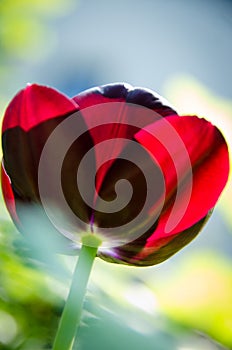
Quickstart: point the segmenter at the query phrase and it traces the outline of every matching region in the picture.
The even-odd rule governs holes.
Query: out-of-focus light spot
[[[178,350],[197,350],[201,349],[208,350],[217,350],[222,349],[221,345],[220,348],[217,345],[217,343],[208,338],[200,337],[189,337],[191,338],[187,339],[188,344],[185,345],[180,345],[182,346],[178,347]],[[226,350],[226,348],[223,348],[224,349]],[[190,342],[191,345],[189,345]]]
[[[18,328],[17,324],[15,320],[12,316],[5,312],[1,310],[0,313],[0,321],[1,319],[0,326],[0,343],[7,345],[8,344],[14,339],[17,334],[18,330]]]
[[[129,303],[148,313],[153,314],[157,310],[158,306],[157,300],[153,292],[145,286],[139,286],[135,285],[128,289],[124,292],[124,296]]]
[[[226,345],[231,346],[232,322],[232,307],[231,303],[232,287],[231,263],[218,255],[204,251],[202,254],[193,254],[185,259],[185,264],[177,270],[169,280],[165,282],[161,289],[156,291],[158,299],[162,308],[168,314],[170,318],[203,332]],[[206,349],[208,350],[206,346],[199,346],[194,349]],[[195,341],[193,345],[190,341],[191,346],[196,346]],[[181,346],[190,346],[185,343]],[[215,348],[211,346],[210,350]]]
[[[150,323],[147,322],[139,317],[138,318],[134,317],[128,317],[126,320],[127,326],[129,327],[138,333],[146,335],[151,334],[153,331],[154,333],[154,326]]]

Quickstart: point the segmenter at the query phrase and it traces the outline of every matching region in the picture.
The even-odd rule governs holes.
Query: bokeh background
[[[92,86],[120,81],[153,89],[170,100],[181,114],[196,114],[210,120],[221,129],[232,150],[232,1],[226,0],[139,0],[33,0],[0,0],[0,113],[3,117],[5,107],[15,93],[30,81],[55,87],[70,96]],[[208,224],[200,235],[187,247],[166,262],[150,268],[136,268],[113,265],[97,260],[95,264],[85,303],[82,322],[74,348],[86,350],[122,350],[131,348],[149,350],[199,350],[232,349],[232,217],[231,213],[232,189],[230,181]],[[1,199],[0,212],[0,349],[13,349],[32,350],[51,349],[51,345],[69,286],[71,273],[76,257],[65,257],[43,256],[31,249],[15,229]]]

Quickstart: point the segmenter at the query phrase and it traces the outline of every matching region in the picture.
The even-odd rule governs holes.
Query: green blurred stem
[[[53,350],[70,350],[72,345],[75,334],[80,323],[81,316],[84,297],[85,297],[86,289],[90,274],[97,251],[98,248],[96,247],[87,246],[83,244],[80,253],[76,267],[73,276],[72,282],[67,300],[62,314],[57,332],[53,346]]]

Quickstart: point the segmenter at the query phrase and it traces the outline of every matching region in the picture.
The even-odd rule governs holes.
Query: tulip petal
[[[73,101],[57,91],[49,87],[32,84],[19,92],[12,100],[7,109],[3,120],[2,133],[2,142],[4,158],[4,164],[6,172],[10,178],[15,190],[21,195],[31,198],[38,199],[37,180],[38,165],[39,159],[42,149],[51,130],[55,128],[57,124],[61,122],[61,118],[79,109],[77,104]],[[33,136],[30,140],[29,132],[42,124],[39,132],[33,132]],[[37,137],[33,140],[36,135]]]
[[[91,88],[84,91],[73,97],[73,100],[79,105],[81,110],[84,108],[92,106],[99,104],[112,102],[121,102],[125,101],[128,91],[132,88],[131,85],[127,84],[122,84],[118,83],[120,84],[113,84],[105,85],[98,87]]]
[[[108,261],[128,264],[138,266],[150,266],[161,262],[165,260],[191,241],[200,231],[210,216],[219,196],[225,185],[228,178],[229,168],[229,159],[227,146],[223,137],[219,130],[206,120],[191,116],[180,117],[178,116],[170,116],[144,128],[135,135],[135,139],[153,156],[154,162],[158,163],[163,172],[166,188],[166,201],[162,212],[156,225],[135,240],[123,246],[115,248],[107,252],[99,252],[100,257]],[[182,199],[178,203],[177,210],[182,211],[183,215],[181,219],[172,230],[167,232],[166,226],[171,214],[173,210],[177,189],[177,172],[181,173],[180,183]],[[177,139],[170,138],[170,129],[167,127],[166,120],[178,135]],[[186,193],[189,189],[190,185],[191,194],[189,201],[185,203]],[[187,151],[190,163],[187,163],[186,158],[183,154],[183,144],[185,153]],[[192,173],[192,185],[191,183],[189,173]],[[182,142],[177,142],[179,137]],[[191,169],[188,168],[190,164]]]
[[[176,114],[175,110],[170,104],[170,103],[158,94],[149,89],[137,87],[133,87],[126,83],[111,83],[113,84],[108,84],[86,90],[74,97],[73,96],[73,100],[79,105],[81,109],[91,106],[103,103],[116,102],[124,102],[138,105],[146,107],[153,110],[158,113],[163,117],[170,115]]]
[[[27,131],[44,121],[69,114],[78,110],[78,105],[71,99],[70,99],[56,90],[49,87],[37,85],[38,84],[28,84],[26,88],[20,91],[14,98],[9,105],[7,109],[3,120],[2,133],[11,128],[15,127],[19,127],[26,131]]]
[[[6,172],[10,178],[15,191],[24,196],[31,198],[38,198],[37,184],[38,166],[40,155],[47,138],[53,129],[62,121],[64,117],[79,109],[77,104],[55,90],[44,86],[34,84],[28,86],[17,94],[8,106],[4,117],[2,131],[2,142],[4,158],[4,165]]]
[[[56,252],[60,252],[70,254],[75,254],[75,251],[69,240],[62,236],[54,227],[48,219],[44,211],[37,206],[33,207],[28,201],[28,203],[14,193],[10,179],[5,170],[3,162],[2,161],[1,168],[1,180],[3,197],[10,215],[18,230],[28,236],[29,240],[35,244],[38,250],[38,243],[41,242],[41,246],[40,249],[47,249],[47,253],[50,255],[51,251]],[[31,235],[31,232],[33,228],[33,235]]]
[[[163,195],[165,189],[161,170],[146,151],[146,150],[137,143],[138,146],[135,151],[135,141],[127,145],[121,153],[119,157],[110,168],[107,173],[99,193],[100,198],[104,199],[107,207],[107,203],[118,200],[118,205],[122,199],[128,203],[119,209],[116,204],[114,212],[108,213],[104,211],[104,207],[102,208],[96,204],[95,216],[98,227],[108,227],[110,232],[111,227],[118,227],[118,234],[120,230],[125,238],[128,233],[124,226],[128,223],[132,222],[146,206],[146,212],[142,215],[133,228],[134,235],[140,230],[140,227],[144,225],[144,222],[150,221],[154,224],[158,214],[149,217],[149,211],[154,205],[155,202],[158,207],[159,200]],[[124,182],[124,186],[122,190],[117,192],[117,184],[119,184],[122,179]],[[155,180],[156,186],[150,186],[150,183],[146,177],[149,173],[149,179]],[[131,197],[127,187],[131,185]],[[150,200],[147,201],[148,191]]]
[[[2,191],[5,202],[8,210],[14,222],[18,222],[19,221],[18,216],[16,210],[15,200],[12,188],[10,179],[5,170],[3,162],[1,164],[1,179]]]
[[[78,110],[78,105],[73,101],[56,91],[46,87],[35,85],[31,85],[17,95],[12,101],[7,109],[4,119],[2,139],[5,171],[11,182],[11,186],[14,193],[21,202],[41,204],[40,195],[38,185],[38,171],[41,154],[47,140],[52,133],[69,115]],[[61,180],[64,195],[70,207],[84,222],[88,222],[91,214],[81,197],[76,185],[76,169],[83,156],[93,145],[91,137],[87,132],[68,148],[61,172]],[[59,142],[53,145],[52,155],[50,158],[50,162],[46,167],[47,177],[46,175],[47,187],[49,190],[48,196],[51,203],[56,197],[56,184],[53,164],[63,147],[64,141],[67,140],[67,132],[61,130]],[[78,118],[78,124],[82,129],[87,130],[86,126],[79,112],[75,117]],[[7,181],[6,185],[3,187],[7,188]],[[56,203],[58,207],[60,203]]]
[[[166,187],[166,204],[159,219],[159,223],[156,230],[147,243],[148,246],[152,246],[157,239],[178,233],[183,231],[190,227],[206,216],[209,211],[214,207],[228,179],[229,167],[229,159],[227,145],[220,131],[210,123],[195,116],[170,116],[165,119],[177,134],[178,138],[172,140],[168,139],[171,136],[167,133],[166,138],[162,139],[163,145],[159,140],[155,140],[152,134],[165,136],[166,126],[162,119],[140,131],[135,137],[153,156],[155,160],[161,167],[165,181]],[[177,204],[176,211],[177,214],[182,211],[182,216],[179,221],[171,230],[167,230],[167,222],[172,212],[176,194],[177,186],[177,171],[181,176],[179,184],[181,191],[181,196]],[[187,151],[190,163],[188,163],[185,156]],[[190,198],[185,196],[190,191]],[[181,142],[177,141],[180,137]]]
[[[100,153],[96,148],[95,151],[97,168],[101,167],[96,177],[96,188],[99,192],[107,172],[124,148],[125,143],[119,139],[133,139],[134,134],[138,129],[133,125],[141,125],[142,121],[144,126],[150,124],[159,118],[171,115],[176,114],[175,110],[170,106],[168,102],[159,95],[148,89],[133,87],[131,85],[123,83],[107,84],[99,87],[86,90],[73,98],[75,102],[79,105],[86,123],[95,145],[109,139],[117,141],[112,141],[111,146],[101,150]],[[98,127],[93,127],[93,122],[98,117],[99,123]],[[99,106],[96,110],[94,108],[89,111],[82,110],[88,107],[97,106]],[[151,114],[146,114],[147,107],[157,113]],[[107,107],[105,106],[100,109],[99,105],[107,103]],[[146,108],[144,109],[138,108],[142,106]],[[114,119],[114,123],[110,122]],[[119,102],[117,105],[115,102]],[[107,159],[113,159],[110,161]]]
[[[141,237],[135,241],[128,244],[124,246],[116,248],[110,251],[104,251],[99,250],[98,255],[101,258],[109,262],[143,267],[148,266],[152,266],[160,263],[164,261],[176,253],[185,246],[193,240],[199,233],[202,229],[209,218],[211,214],[211,211],[206,217],[201,220],[191,227],[175,235],[164,238],[157,239],[153,247],[146,247],[146,240],[151,235],[149,231]]]

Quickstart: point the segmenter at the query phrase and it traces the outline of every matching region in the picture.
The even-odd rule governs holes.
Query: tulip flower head
[[[2,189],[7,208],[16,226],[23,234],[40,236],[39,227],[45,225],[48,237],[61,237],[61,251],[78,250],[81,244],[99,245],[97,256],[108,261],[139,266],[153,265],[164,261],[188,243],[198,234],[209,217],[228,179],[229,161],[227,145],[221,132],[209,122],[196,116],[179,116],[169,103],[151,90],[133,87],[128,84],[117,83],[89,89],[72,98],[68,97],[49,87],[33,84],[20,91],[9,104],[4,116],[2,130],[3,159],[2,164]],[[28,222],[34,219],[37,227],[33,233]]]

